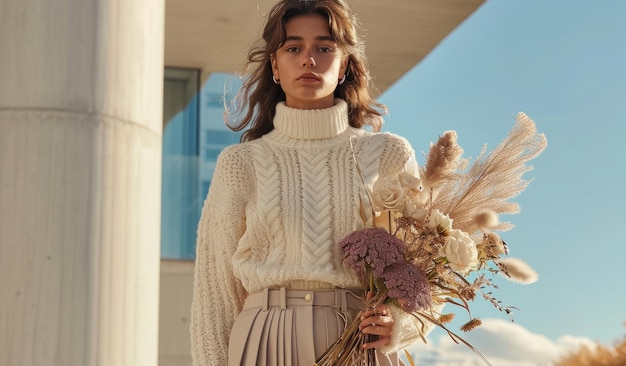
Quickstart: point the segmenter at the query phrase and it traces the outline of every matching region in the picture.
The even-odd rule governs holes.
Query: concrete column
[[[162,109],[164,0],[1,0],[0,8],[0,366],[153,366],[157,364]]]

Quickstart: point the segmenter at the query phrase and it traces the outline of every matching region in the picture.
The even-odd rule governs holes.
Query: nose
[[[313,57],[310,53],[306,53],[302,61],[302,66],[305,67],[315,67],[316,65],[315,59]]]

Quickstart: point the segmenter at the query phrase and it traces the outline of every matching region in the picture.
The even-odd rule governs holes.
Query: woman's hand
[[[361,317],[361,322],[359,325],[359,329],[363,334],[374,335],[378,336],[371,342],[366,343],[361,346],[365,349],[369,349],[384,346],[390,343],[394,322],[389,307],[383,304],[381,304],[374,309],[364,312]],[[373,293],[371,291],[367,293],[367,301],[373,297]]]

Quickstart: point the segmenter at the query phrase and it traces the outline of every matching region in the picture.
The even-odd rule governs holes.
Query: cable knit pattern
[[[256,140],[228,147],[220,154],[198,228],[198,236],[191,333],[194,366],[222,366],[227,364],[228,346],[230,330],[247,294],[269,287],[275,288],[299,281],[319,281],[343,288],[359,288],[360,284],[354,274],[343,266],[337,252],[337,243],[348,234],[364,227],[360,212],[359,192],[364,189],[352,158],[351,141],[366,182],[370,187],[378,176],[396,174],[401,171],[416,173],[417,169],[413,150],[405,139],[389,133],[371,133],[348,125],[347,104],[338,99],[335,106],[322,110],[300,110],[289,108],[283,102],[277,105],[273,131]],[[394,350],[416,339],[412,322],[397,318],[392,343],[386,350]]]
[[[331,229],[331,202],[330,202],[332,181],[328,170],[329,162],[329,157],[324,154],[318,154],[314,152],[305,151],[301,156],[303,205],[302,209],[303,215],[302,228],[303,256],[302,263],[308,271],[320,268],[327,270],[332,270]]]

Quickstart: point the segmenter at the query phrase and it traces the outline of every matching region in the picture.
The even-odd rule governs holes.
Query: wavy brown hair
[[[336,98],[344,99],[348,105],[349,122],[352,127],[359,128],[369,124],[377,132],[382,124],[382,116],[386,111],[386,107],[375,101],[373,96],[374,90],[369,72],[364,43],[359,38],[357,32],[357,21],[345,0],[281,0],[270,10],[262,37],[249,51],[243,77],[243,84],[231,107],[226,107],[225,120],[231,130],[240,131],[247,127],[241,138],[242,142],[253,140],[261,137],[274,129],[273,121],[276,104],[285,100],[285,95],[280,86],[274,83],[270,58],[286,40],[286,24],[291,18],[301,15],[318,14],[328,19],[331,34],[348,59],[345,83],[337,86],[334,94]]]

